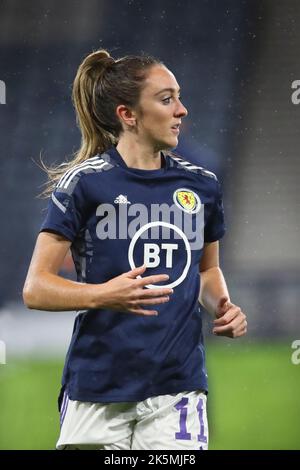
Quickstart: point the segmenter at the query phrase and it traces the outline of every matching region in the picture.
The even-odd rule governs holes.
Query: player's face
[[[187,115],[187,110],[180,101],[180,89],[175,77],[166,67],[159,65],[155,65],[150,70],[144,83],[144,87],[141,94],[137,116],[138,135],[148,144],[153,145],[154,150],[173,148],[178,145],[178,138],[182,118]]]

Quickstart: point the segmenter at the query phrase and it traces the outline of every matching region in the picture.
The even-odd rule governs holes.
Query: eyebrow
[[[177,92],[180,93],[180,87],[178,90],[173,88],[165,88],[161,90],[154,95],[156,96],[162,93],[167,91],[173,93]]]

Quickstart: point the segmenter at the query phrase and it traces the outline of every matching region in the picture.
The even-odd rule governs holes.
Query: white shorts
[[[109,404],[83,402],[70,400],[65,396],[62,405],[61,414],[62,422],[60,436],[56,447],[60,450],[84,449],[115,450],[202,450],[208,450],[208,429],[206,407],[206,394],[200,391],[194,391],[175,394],[152,397],[140,402],[113,403]]]

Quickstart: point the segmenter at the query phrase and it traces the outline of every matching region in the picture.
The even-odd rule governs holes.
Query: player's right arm
[[[143,310],[142,306],[151,306],[164,303],[169,300],[169,296],[173,291],[169,288],[144,289],[145,285],[166,281],[169,277],[165,275],[154,275],[136,279],[137,275],[142,275],[146,269],[145,265],[120,275],[103,284],[87,284],[65,279],[58,274],[71,244],[66,238],[56,233],[42,232],[38,237],[23,290],[23,297],[25,305],[29,308],[33,309],[53,311],[63,311],[97,309],[109,309],[144,315],[157,315],[157,310]]]

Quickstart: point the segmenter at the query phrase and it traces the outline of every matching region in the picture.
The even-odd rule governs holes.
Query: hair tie
[[[115,62],[115,60],[111,57],[107,57],[103,62],[103,66],[105,70],[112,66]]]

